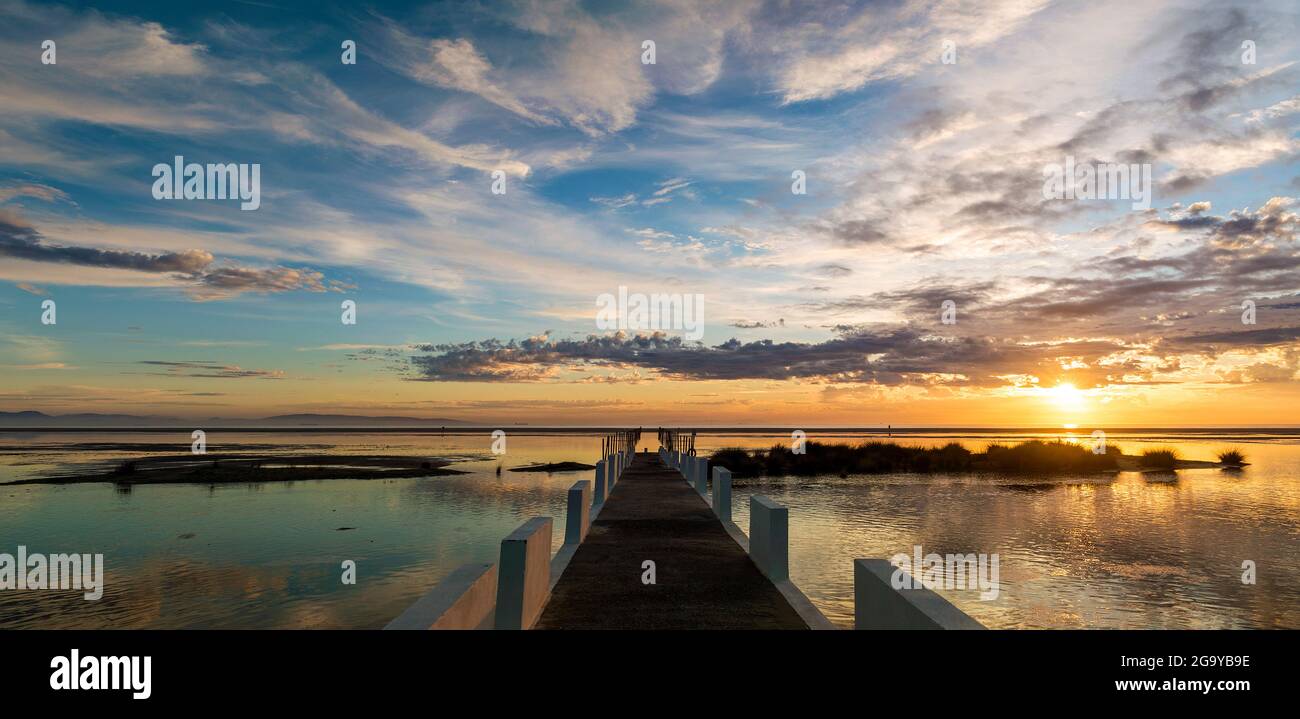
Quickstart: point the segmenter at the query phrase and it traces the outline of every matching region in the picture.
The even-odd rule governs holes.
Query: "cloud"
[[[63,191],[53,187],[39,183],[29,183],[15,184],[0,188],[0,203],[19,197],[29,197],[49,202],[59,201],[70,202],[69,198]]]
[[[227,264],[217,265],[211,253],[201,249],[156,253],[53,244],[46,241],[40,232],[12,211],[0,208],[0,257],[39,263],[70,265],[87,268],[171,275],[197,299],[214,299],[233,296],[246,291],[270,293],[300,290],[322,292],[334,286],[326,284],[322,273],[312,270],[281,267],[253,268]]]
[[[657,2],[653,8],[602,8],[595,13],[581,3],[564,0],[542,4],[529,2],[510,3],[495,9],[495,19],[516,29],[509,45],[465,36],[428,37],[377,14],[364,26],[377,61],[413,80],[429,86],[470,93],[529,122],[549,127],[564,123],[594,138],[632,127],[641,109],[652,102],[657,91],[683,95],[698,94],[711,86],[721,75],[727,41],[748,34],[750,16],[760,7],[758,2],[699,3],[679,0]],[[642,43],[653,39],[660,61],[653,65],[642,65]],[[483,17],[466,17],[463,26],[473,28]]]
[[[842,328],[836,338],[820,343],[777,342],[766,340],[743,343],[734,339],[713,347],[694,345],[660,333],[629,336],[624,333],[573,340],[554,340],[544,337],[502,343],[496,340],[466,343],[416,346],[423,354],[410,358],[419,380],[468,382],[527,382],[559,379],[564,371],[637,367],[652,370],[662,378],[703,380],[816,380],[841,383],[910,384],[939,384],[993,386],[1005,385],[1004,375],[1050,364],[1060,347],[1047,344],[1028,345],[990,339],[944,337],[912,326],[889,328]],[[1070,353],[1104,354],[1123,348],[1115,343],[1071,344]]]
[[[171,272],[193,274],[199,272],[213,262],[213,255],[201,250],[190,250],[179,253],[150,254],[138,252],[52,245],[44,243],[39,231],[25,223],[13,213],[0,210],[0,256],[42,262],[71,264],[89,267],[124,269],[145,272]]]
[[[544,124],[556,124],[554,120],[531,110],[514,94],[502,88],[490,79],[493,69],[487,59],[477,51],[471,41],[465,38],[454,40],[436,39],[429,42],[429,63],[411,68],[415,78],[430,81],[442,86],[475,94],[526,119]]]
[[[615,197],[589,197],[590,201],[608,208],[615,210],[631,206],[649,207],[670,202],[673,198],[674,193],[694,199],[694,192],[688,189],[694,182],[688,179],[680,177],[676,177],[656,183],[655,188],[648,197],[642,199],[635,193],[628,193]]]
[[[846,92],[855,91],[870,83],[909,77],[940,61],[945,42],[953,42],[960,58],[1019,29],[1025,21],[1049,4],[1047,0],[1010,0],[946,2],[933,0],[894,4],[864,4],[859,12],[837,5],[826,6],[821,17],[805,17],[793,33],[773,31],[769,43],[780,58],[775,82],[785,104],[827,99]]]
[[[61,66],[66,64],[89,76],[116,81],[143,76],[160,77],[196,76],[206,74],[205,48],[202,44],[179,41],[159,23],[109,19],[93,14],[76,23],[74,31],[60,33],[59,57]]]
[[[284,379],[285,373],[281,370],[246,369],[237,366],[204,361],[185,361],[141,360],[137,364],[161,368],[161,371],[143,372],[145,374],[173,377],[231,379]]]

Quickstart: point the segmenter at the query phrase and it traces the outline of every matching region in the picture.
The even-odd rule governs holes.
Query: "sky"
[[[1294,2],[1061,2],[1020,0],[785,3],[755,2],[161,3],[41,4],[0,0],[0,411],[120,413],[203,419],[307,412],[449,418],[481,424],[1154,426],[1298,424],[1300,395],[1300,206],[1300,11]],[[248,211],[235,199],[157,199],[155,165],[186,162],[258,165],[261,206]],[[1151,172],[1148,196],[1048,196],[1048,168],[1118,162]],[[701,331],[634,321],[624,330],[599,322],[600,297],[626,293],[702,299]],[[344,323],[344,301],[355,303],[355,324]]]

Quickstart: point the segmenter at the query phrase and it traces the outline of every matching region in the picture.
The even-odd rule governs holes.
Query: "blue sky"
[[[231,416],[307,409],[571,421],[597,406],[636,421],[751,416],[881,419],[998,421],[997,405],[1079,392],[1098,421],[1107,415],[1153,422],[1191,398],[1209,408],[1227,391],[1258,393],[1265,422],[1278,386],[1293,387],[1297,363],[1295,197],[1298,193],[1297,11],[1292,3],[897,2],[792,4],[735,2],[306,4],[0,3],[0,32],[0,308],[7,373],[0,408]],[[594,299],[625,284],[634,291],[703,294],[707,300],[704,343],[599,344]],[[1151,211],[1132,211],[1127,201],[1046,202],[1040,194],[1043,166],[1064,159],[1150,163],[1157,184]],[[225,200],[155,201],[150,170],[178,154],[193,162],[260,163],[262,207],[251,213]],[[1230,323],[1246,297],[1268,309],[1254,328]],[[961,322],[937,326],[939,299],[957,301]],[[58,301],[58,325],[40,324],[43,298]],[[358,324],[339,324],[341,300],[358,302]],[[357,64],[340,63],[342,40],[357,42]],[[44,39],[57,41],[57,64],[40,63]],[[790,193],[793,171],[807,173],[807,195]],[[546,336],[542,349],[496,346]],[[642,63],[643,40],[656,42],[656,64]],[[495,170],[506,173],[506,194],[490,192]],[[1243,62],[1242,42],[1255,43],[1255,62]]]

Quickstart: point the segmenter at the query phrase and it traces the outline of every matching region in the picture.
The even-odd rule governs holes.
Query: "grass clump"
[[[1144,450],[1138,459],[1138,466],[1143,469],[1174,469],[1179,456],[1175,450],[1166,448]]]
[[[734,447],[717,450],[710,458],[711,465],[726,467],[736,477],[771,476],[793,476],[906,473],[991,471],[1009,474],[1034,473],[1042,474],[1092,472],[1118,469],[1119,450],[1112,447],[1104,454],[1094,454],[1089,448],[1060,441],[1048,442],[1034,440],[1013,446],[993,444],[983,453],[975,453],[955,442],[933,447],[905,446],[889,442],[871,441],[856,445],[808,442],[804,454],[796,454],[787,445],[779,444],[765,450],[749,450]]]
[[[1243,466],[1246,462],[1246,457],[1243,452],[1235,448],[1231,448],[1218,452],[1217,458],[1221,464],[1232,466]]]
[[[1110,445],[1103,454],[1094,453],[1091,448],[1062,441],[1045,442],[1040,440],[1032,440],[1013,446],[992,443],[986,448],[980,468],[1011,474],[1064,472],[1068,473],[1104,471],[1118,469],[1119,449]]]

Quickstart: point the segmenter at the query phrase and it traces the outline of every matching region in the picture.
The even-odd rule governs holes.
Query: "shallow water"
[[[789,507],[791,578],[833,622],[851,627],[853,611],[852,558],[912,555],[917,544],[925,553],[998,555],[999,591],[995,600],[981,601],[979,589],[942,589],[938,592],[987,626],[998,628],[1197,628],[1300,627],[1300,445],[1290,438],[1231,442],[1246,452],[1252,465],[1239,472],[1204,469],[1031,480],[962,475],[791,478],[735,482],[733,504],[736,523],[747,529],[750,495],[764,494]],[[1186,459],[1212,459],[1228,442],[1164,437],[1149,441],[1110,437],[1128,455],[1153,446],[1172,446]],[[699,444],[705,451],[723,445],[771,445],[772,440],[726,438]],[[1243,584],[1243,561],[1255,562],[1256,584]],[[971,449],[981,448],[989,439],[958,438]],[[901,443],[934,444],[934,439],[906,438]]]
[[[457,457],[465,475],[381,480],[329,480],[229,485],[139,485],[123,493],[110,484],[0,486],[0,552],[14,553],[21,543],[31,552],[104,553],[106,590],[102,600],[86,601],[76,591],[0,591],[0,627],[156,627],[161,628],[382,627],[456,567],[466,562],[495,562],[500,540],[531,516],[554,516],[553,549],[562,543],[567,488],[590,473],[496,473],[497,464],[509,467],[571,459],[593,459],[601,452],[598,436],[508,436],[507,455],[500,460],[490,453],[491,437],[208,433],[208,452],[224,451],[230,442],[261,444],[293,451]],[[135,452],[42,450],[37,445],[31,455],[0,456],[0,482],[73,464],[83,467],[111,465]],[[29,438],[26,442],[65,444],[82,436],[61,434]],[[356,561],[357,583],[349,586],[341,582],[343,560]],[[158,435],[111,435],[109,441],[159,442]],[[0,435],[0,448],[18,443]],[[188,451],[188,435],[182,435],[182,451]]]
[[[236,485],[151,485],[120,491],[110,484],[0,486],[0,551],[104,553],[107,590],[100,601],[84,601],[76,591],[0,591],[0,627],[381,627],[461,563],[495,561],[500,539],[531,516],[554,516],[553,549],[562,542],[566,489],[591,473],[496,473],[496,468],[567,460],[594,463],[600,451],[599,435],[510,435],[504,459],[490,454],[490,435],[208,433],[209,453],[244,444],[301,453],[386,454],[453,458],[466,475],[409,479],[309,481]],[[999,597],[983,602],[973,590],[940,591],[961,608],[991,627],[1300,627],[1300,446],[1294,437],[1234,438],[1230,443],[1201,436],[1111,437],[1129,454],[1155,444],[1176,447],[1186,459],[1208,459],[1227,444],[1244,448],[1253,464],[1238,474],[1209,469],[1179,471],[1171,482],[1139,473],[1035,481],[955,475],[736,480],[735,521],[747,529],[749,495],[763,493],[791,508],[791,577],[833,621],[847,625],[852,619],[852,558],[910,554],[918,543],[926,552],[999,554]],[[91,441],[151,443],[155,453],[188,452],[189,435],[62,434],[0,435],[0,482],[75,468],[110,466],[141,451],[67,446]],[[726,446],[766,447],[789,437],[751,434],[699,437],[701,451]],[[357,584],[343,585],[341,561],[357,561]],[[1243,560],[1257,563],[1257,584],[1241,583]],[[931,444],[949,441],[948,435],[894,439],[906,443]],[[995,436],[954,436],[976,450]],[[809,439],[856,440],[862,436],[818,437]]]

